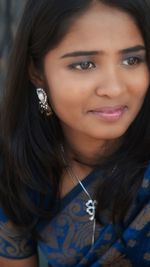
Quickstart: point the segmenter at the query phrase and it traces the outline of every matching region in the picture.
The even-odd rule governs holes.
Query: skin
[[[143,103],[149,84],[149,73],[146,61],[146,52],[143,48],[137,51],[127,52],[123,51],[135,47],[144,47],[144,42],[141,34],[133,19],[127,14],[118,10],[99,4],[94,4],[89,10],[76,20],[63,40],[55,49],[47,54],[44,61],[44,72],[39,76],[35,69],[30,68],[30,72],[31,80],[37,85],[47,89],[49,96],[49,100],[55,112],[59,118],[68,144],[68,150],[70,154],[79,154],[87,160],[95,160],[98,154],[107,143],[113,150],[137,115]],[[36,255],[30,258],[23,260],[11,260],[0,257],[0,266],[21,267],[27,266],[32,267],[38,267]],[[116,119],[105,119],[91,111],[96,109],[113,108],[117,106],[121,106],[126,107],[123,113]],[[62,186],[62,197],[74,187],[71,180],[64,174]],[[66,54],[83,50],[86,51],[98,51],[87,56],[64,56]],[[73,162],[73,168],[83,177],[89,172],[88,168],[82,167]],[[88,68],[81,69],[85,64]]]
[[[38,261],[36,256],[33,256],[26,259],[18,260],[7,259],[2,257],[0,257],[0,266],[3,267],[28,267],[26,266],[31,267],[37,267],[38,265]]]
[[[70,148],[73,152],[81,155],[90,160],[95,159],[97,154],[105,144],[116,144],[126,131],[137,115],[142,106],[149,83],[149,73],[146,61],[146,52],[143,48],[133,52],[124,52],[125,49],[141,46],[144,48],[144,41],[140,32],[133,19],[127,14],[118,10],[98,3],[93,5],[90,9],[76,20],[63,40],[57,47],[46,55],[44,62],[44,82],[43,86],[48,90],[50,102],[55,112],[59,118],[65,135]],[[94,113],[89,111],[106,107],[110,107],[125,106],[126,109],[122,116],[116,121],[105,120],[99,117]],[[82,56],[66,56],[66,54],[83,50],[86,51],[98,51],[94,55]],[[83,70],[80,62],[88,64],[88,68]]]
[[[64,152],[69,155],[69,163],[73,170],[81,180],[91,171],[90,167],[80,164],[73,160],[74,155],[78,156],[88,163],[95,162],[100,155],[105,155],[114,151],[119,145],[125,133],[141,109],[149,84],[149,72],[146,60],[146,53],[144,41],[140,31],[132,17],[126,13],[110,7],[98,3],[92,5],[90,9],[88,10],[76,20],[75,20],[70,29],[60,44],[46,55],[44,62],[43,82],[42,86],[48,91],[49,101],[55,112],[59,118],[66,138],[67,145]],[[65,172],[62,179],[61,193],[62,197],[70,191],[74,186],[71,180]],[[123,112],[119,113],[119,116],[114,116],[116,111],[112,110],[123,106]],[[101,110],[108,114],[103,117],[100,112],[94,112]],[[83,53],[76,54],[80,51],[86,51],[86,55]]]

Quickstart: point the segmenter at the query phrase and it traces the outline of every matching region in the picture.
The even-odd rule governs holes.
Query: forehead
[[[99,3],[93,5],[81,15],[78,18],[74,19],[67,33],[57,48],[61,50],[67,49],[72,50],[82,50],[83,48],[88,50],[93,49],[99,50],[100,49],[110,48],[111,50],[116,49],[120,50],[129,46],[133,46],[137,43],[140,44],[144,44],[143,38],[141,33],[133,17],[127,13],[120,10],[116,8],[112,7]]]

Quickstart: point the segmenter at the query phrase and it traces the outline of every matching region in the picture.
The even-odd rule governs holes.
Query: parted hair
[[[28,0],[15,38],[11,54],[3,99],[1,109],[1,122],[0,144],[1,148],[0,173],[0,201],[1,205],[11,220],[18,225],[28,228],[33,225],[35,217],[39,219],[51,218],[51,210],[57,198],[59,198],[59,192],[62,172],[64,167],[61,156],[60,145],[65,142],[62,130],[58,118],[56,114],[50,117],[43,116],[39,111],[38,100],[36,96],[36,89],[29,76],[29,65],[31,60],[40,71],[45,55],[51,50],[56,47],[66,34],[72,22],[80,16],[95,2],[99,2],[119,9],[131,15],[137,24],[141,32],[145,42],[147,57],[147,63],[150,67],[150,0],[34,0]],[[150,160],[150,90],[148,89],[143,105],[139,113],[124,135],[122,143],[115,153],[104,159],[100,158],[93,168],[102,168],[104,173],[103,177],[99,179],[99,188],[95,193],[98,201],[97,214],[97,220],[101,220],[101,214],[107,209],[111,210],[109,219],[115,223],[123,222],[141,184],[145,168]],[[110,171],[115,167],[113,172]]]

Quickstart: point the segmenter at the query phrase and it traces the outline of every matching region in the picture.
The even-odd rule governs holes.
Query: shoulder
[[[15,224],[11,222],[4,212],[2,208],[0,206],[0,247],[1,245],[0,252],[0,256],[11,259],[22,259],[30,257],[35,254],[37,253],[37,246],[35,241],[32,236],[32,233],[28,233],[26,234],[21,231]]]
[[[142,183],[142,189],[149,192],[150,194],[150,165],[149,163],[145,169],[144,175]]]
[[[150,164],[148,164],[145,168],[144,174],[141,185],[138,192],[137,197],[139,203],[143,204],[149,202],[150,198]]]
[[[144,178],[146,178],[150,180],[150,163],[146,166],[144,174]]]

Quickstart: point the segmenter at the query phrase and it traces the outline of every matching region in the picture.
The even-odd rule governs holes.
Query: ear
[[[28,73],[29,71],[29,76],[31,81],[37,89],[39,87],[45,88],[44,76],[40,70],[36,68],[36,67],[32,60],[31,60],[29,64]]]

